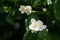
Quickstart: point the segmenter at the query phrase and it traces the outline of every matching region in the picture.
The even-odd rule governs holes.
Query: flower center
[[[36,21],[33,25],[35,28],[37,25]]]
[[[22,11],[25,11],[25,7],[21,7]]]

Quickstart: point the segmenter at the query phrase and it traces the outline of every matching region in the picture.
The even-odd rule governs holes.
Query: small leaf
[[[41,0],[35,0],[33,4],[31,5],[34,7],[36,7],[41,4]]]
[[[50,40],[48,33],[47,34],[46,30],[44,30],[38,33],[38,35],[37,40]]]
[[[15,24],[15,21],[13,17],[9,15],[6,17],[7,22],[13,25]]]
[[[36,33],[31,33],[33,32],[29,31],[25,33],[23,40],[36,40],[37,36]]]
[[[24,36],[23,40],[50,40],[48,33],[47,34],[46,30],[42,30],[44,31],[39,32],[41,31],[34,33],[33,33],[30,31],[26,32]]]

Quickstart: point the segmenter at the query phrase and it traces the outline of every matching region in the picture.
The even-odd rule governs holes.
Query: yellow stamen
[[[34,25],[35,28],[37,25],[36,21],[33,25]]]

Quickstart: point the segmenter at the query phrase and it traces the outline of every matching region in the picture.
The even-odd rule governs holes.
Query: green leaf
[[[3,12],[0,12],[0,27],[2,25],[6,25],[6,22],[7,24],[5,17],[6,19],[7,13]]]
[[[53,40],[60,40],[60,35],[59,37],[58,33],[52,33],[51,31],[50,35],[50,39]]]
[[[54,14],[56,18],[56,19],[60,21],[60,0],[56,0],[54,6],[53,5],[54,9]]]
[[[15,20],[14,20],[13,16],[8,15],[6,18],[7,22],[13,25],[15,24]]]
[[[56,19],[55,22],[56,20],[56,24],[59,28],[60,26],[60,0],[55,0],[55,3],[53,7],[54,9],[54,15]]]
[[[37,37],[37,33],[33,33],[30,31],[29,31],[25,33],[23,40],[36,40]]]
[[[29,31],[25,33],[23,40],[28,40],[31,35],[31,32]]]
[[[34,7],[36,7],[41,4],[41,0],[35,0],[33,4],[31,5]]]
[[[15,14],[15,18],[19,20],[27,18],[26,17],[26,15],[25,14],[21,14],[20,12]]]
[[[39,32],[41,31],[34,33],[33,33],[30,31],[26,32],[24,36],[23,40],[50,40],[48,33],[47,34],[46,30],[42,30],[44,31]]]
[[[38,33],[38,35],[37,40],[50,40],[48,33],[48,32],[45,31],[47,30],[44,30]]]

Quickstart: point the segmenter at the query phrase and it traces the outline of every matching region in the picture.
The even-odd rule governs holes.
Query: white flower
[[[34,19],[32,17],[31,22],[30,26],[29,24],[29,29],[33,31],[39,31],[39,27],[38,22]]]
[[[44,29],[46,29],[46,25],[43,25],[43,22],[40,20],[36,21],[33,17],[31,20],[31,24],[29,25],[29,29],[33,31],[31,32],[42,31]]]
[[[49,5],[53,3],[52,2],[51,0],[47,0],[47,4]]]
[[[46,12],[48,10],[45,8],[43,8],[43,11]]]
[[[22,5],[21,5],[19,9],[19,12],[20,10],[22,14],[25,13],[26,9],[26,7]]]
[[[44,23],[43,22],[39,20],[37,21],[39,24],[39,31],[41,31],[45,29],[46,29],[47,26],[42,24]]]
[[[47,32],[50,30],[46,29]]]
[[[21,11],[22,15],[23,13],[27,13],[27,15],[31,14],[32,13],[32,9],[31,6],[20,6],[19,11]]]
[[[26,6],[26,11],[27,15],[31,14],[32,10],[31,6]]]

